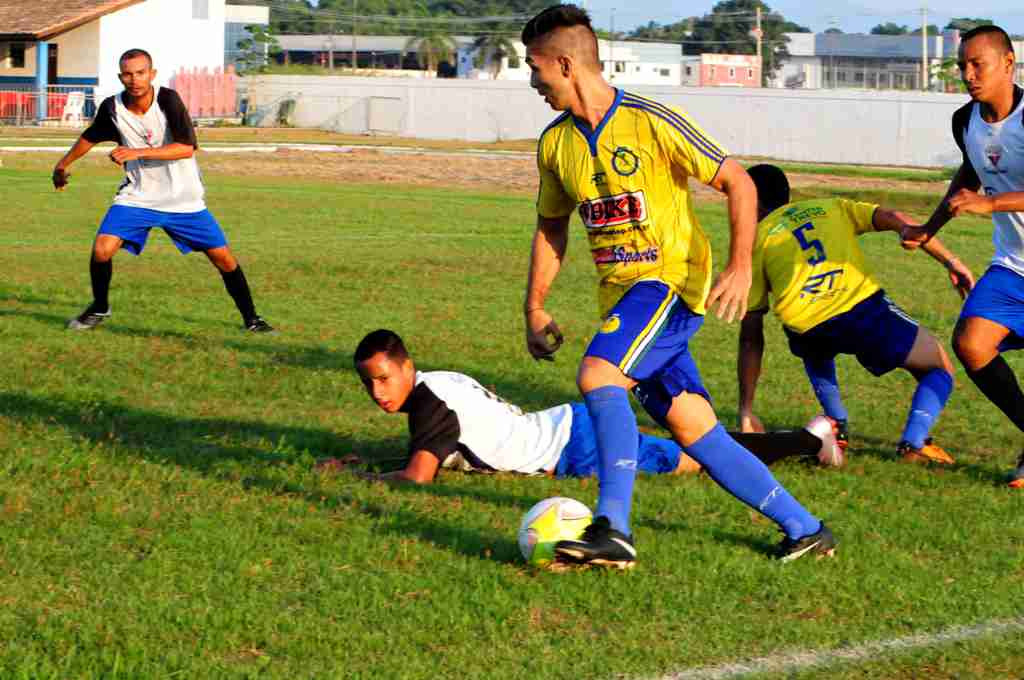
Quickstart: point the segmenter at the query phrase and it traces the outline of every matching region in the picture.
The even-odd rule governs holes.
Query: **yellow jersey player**
[[[643,406],[724,489],[776,522],[786,535],[779,556],[787,561],[811,552],[831,553],[835,540],[822,522],[802,507],[774,478],[762,462],[730,437],[718,421],[687,344],[701,325],[706,307],[718,302],[718,312],[731,320],[744,315],[749,287],[751,250],[756,223],[756,193],[748,174],[685,113],[612,87],[602,77],[596,38],[586,12],[571,4],[550,7],[529,21],[522,32],[533,87],[553,109],[564,112],[540,135],[538,154],[540,185],[525,307],[527,348],[536,359],[550,359],[561,343],[561,332],[543,305],[566,252],[569,218],[577,208],[590,241],[591,255],[598,270],[601,321],[576,377],[597,438],[599,494],[595,520],[580,540],[558,543],[555,556],[562,561],[630,568],[637,557],[628,520],[637,465],[637,423],[627,393],[632,389]],[[690,176],[727,194],[732,235],[729,262],[713,287],[710,247],[696,219],[687,185]]]
[[[789,202],[789,183],[782,169],[771,165],[757,165],[748,170],[758,189],[759,224],[754,249],[750,309],[741,325],[739,364],[741,430],[762,430],[752,408],[764,349],[763,318],[772,296],[772,308],[783,324],[792,353],[802,359],[812,386],[827,416],[837,421],[845,434],[847,412],[841,400],[834,361],[837,354],[852,354],[872,374],[878,377],[901,366],[919,381],[897,452],[907,460],[951,464],[953,459],[929,439],[929,432],[954,387],[950,359],[935,338],[888,298],[870,271],[856,238],[872,231],[900,231],[910,223],[906,216],[873,204],[833,198]],[[972,273],[935,238],[924,249],[948,269],[951,281],[963,297],[973,286]]]

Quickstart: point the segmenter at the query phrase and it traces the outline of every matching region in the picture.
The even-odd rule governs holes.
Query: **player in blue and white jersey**
[[[1015,58],[1012,43],[1004,30],[992,25],[975,28],[963,35],[958,58],[963,80],[972,100],[953,114],[952,134],[964,157],[946,195],[925,226],[904,230],[904,247],[913,248],[927,241],[954,217],[972,214],[993,216],[995,253],[989,268],[968,297],[954,331],[953,348],[974,384],[1024,433],[1024,396],[1014,373],[1000,353],[1024,347],[1024,89],[1014,84]],[[1024,452],[1011,475],[1010,486],[1024,488]]]

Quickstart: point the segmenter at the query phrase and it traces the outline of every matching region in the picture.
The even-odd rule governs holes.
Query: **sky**
[[[1024,3],[1020,0],[992,0],[980,2],[976,5],[959,0],[929,0],[925,3],[905,0],[851,2],[847,0],[827,0],[816,2],[805,0],[764,0],[770,8],[790,20],[819,32],[834,24],[845,32],[867,32],[877,24],[889,22],[917,27],[921,24],[921,4],[928,5],[928,23],[937,25],[941,29],[953,17],[967,16],[989,18],[1012,34],[1024,34]],[[614,7],[616,30],[628,30],[651,21],[663,24],[672,23],[686,17],[708,13],[716,3],[712,0],[683,1],[679,0],[586,0],[587,9],[591,12],[595,25],[601,28],[610,28],[612,11]]]

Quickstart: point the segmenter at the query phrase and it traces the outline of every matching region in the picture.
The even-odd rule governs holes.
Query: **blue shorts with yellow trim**
[[[673,399],[683,392],[698,394],[711,401],[689,349],[689,340],[703,324],[703,316],[695,313],[662,281],[648,280],[634,284],[607,315],[601,328],[586,350],[585,355],[603,359],[619,367],[623,373],[639,383],[633,391],[645,409],[659,424],[666,425],[666,417]]]
[[[814,360],[829,360],[840,354],[855,355],[860,364],[875,376],[880,376],[904,365],[916,339],[919,328],[917,323],[885,295],[884,291],[878,291],[846,312],[837,315],[801,334],[785,329],[792,353],[799,358]]]

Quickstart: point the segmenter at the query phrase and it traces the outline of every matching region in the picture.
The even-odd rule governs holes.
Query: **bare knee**
[[[998,348],[994,346],[984,338],[970,332],[961,322],[956,327],[953,338],[953,349],[960,362],[969,370],[979,370],[989,363],[998,352]]]
[[[205,251],[206,256],[215,267],[222,272],[227,273],[235,270],[238,266],[238,262],[231,252],[226,246]]]
[[[576,380],[578,388],[583,395],[600,388],[610,386],[617,386],[627,390],[631,389],[636,383],[622,372],[618,367],[603,359],[586,355],[581,363],[578,371]]]

